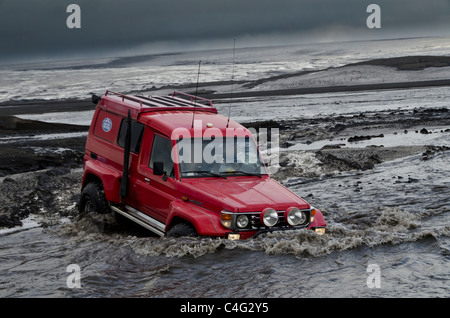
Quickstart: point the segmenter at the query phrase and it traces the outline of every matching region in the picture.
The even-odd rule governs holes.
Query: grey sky
[[[75,56],[88,53],[109,55],[131,53],[149,54],[166,50],[178,50],[191,49],[198,45],[202,48],[230,45],[234,37],[238,38],[241,46],[245,43],[252,45],[293,44],[297,43],[423,36],[450,36],[450,0],[295,0],[98,0],[0,0],[0,59],[63,56]],[[366,8],[371,2],[381,6],[382,29],[368,29],[366,25]],[[81,6],[81,29],[68,29],[66,25],[67,14],[66,9],[71,2]]]

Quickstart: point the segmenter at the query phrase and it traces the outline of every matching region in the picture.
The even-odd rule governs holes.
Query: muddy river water
[[[312,194],[313,202],[324,206],[329,227],[326,235],[320,236],[308,231],[278,233],[252,240],[238,242],[203,238],[184,238],[176,239],[141,236],[139,232],[104,232],[89,218],[47,228],[37,227],[2,236],[0,242],[1,275],[0,292],[2,297],[222,297],[230,298],[257,297],[448,297],[450,243],[449,237],[448,202],[450,176],[441,174],[447,160],[444,155],[437,155],[432,164],[413,157],[395,163],[396,170],[392,170],[393,163],[381,164],[371,173],[350,174],[329,180],[320,180],[290,185],[291,189],[300,194]],[[78,264],[80,271],[79,288],[68,288],[73,281],[69,264]],[[415,176],[417,169],[421,170],[421,183],[412,181],[410,176]],[[375,279],[374,265],[379,269],[379,286],[374,286]],[[324,181],[327,185],[327,191],[322,191]]]

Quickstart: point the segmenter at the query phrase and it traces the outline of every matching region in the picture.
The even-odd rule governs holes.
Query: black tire
[[[80,213],[87,212],[96,212],[102,214],[110,213],[111,211],[107,200],[106,199],[103,188],[100,184],[96,183],[88,183],[84,188],[81,194],[79,208]]]
[[[195,229],[191,224],[185,223],[178,223],[171,227],[167,233],[168,238],[169,237],[194,237],[198,236],[198,235]]]

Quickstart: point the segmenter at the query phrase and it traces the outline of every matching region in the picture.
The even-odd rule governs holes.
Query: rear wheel
[[[80,213],[85,212],[96,212],[101,214],[110,213],[110,208],[104,193],[103,188],[100,184],[96,183],[88,183],[84,188],[81,194],[79,208]]]
[[[198,235],[195,229],[191,224],[185,223],[178,223],[171,227],[167,233],[168,238],[169,237],[182,237],[186,236],[190,237],[194,237],[198,236]]]

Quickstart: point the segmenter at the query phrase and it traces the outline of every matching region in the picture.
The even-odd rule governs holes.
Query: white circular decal
[[[108,132],[111,130],[112,126],[112,122],[110,118],[105,118],[102,123],[102,127],[103,131]]]

